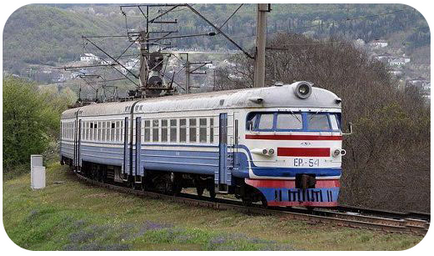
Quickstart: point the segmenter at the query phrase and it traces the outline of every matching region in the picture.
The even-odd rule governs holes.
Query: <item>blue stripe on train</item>
[[[185,151],[173,150],[156,150],[142,149],[141,156],[141,161],[145,169],[166,171],[183,172],[213,175],[215,170],[219,168],[219,156],[218,152]]]
[[[253,173],[257,176],[282,177],[295,177],[297,173],[298,174],[313,174],[317,176],[340,176],[341,174],[341,169],[339,168],[283,168],[261,167],[252,167],[252,169]]]
[[[144,170],[155,170],[181,172],[214,175],[214,171],[219,168],[219,155],[218,151],[213,152],[174,150],[164,150],[142,149],[141,152],[140,164],[141,168],[136,172],[140,175],[144,175]],[[119,166],[123,166],[123,147],[116,148],[110,147],[81,145],[80,152],[81,161],[86,161],[103,164],[107,164]],[[299,173],[307,173],[314,174],[318,176],[341,176],[341,168],[282,168],[258,167],[252,163],[252,171],[257,176],[282,177],[294,177]],[[234,153],[236,166],[232,171],[233,176],[241,178],[249,178],[248,167],[249,156],[242,152]],[[73,149],[73,145],[63,145],[61,154],[65,156],[72,157]],[[247,146],[242,145],[240,147],[245,149],[250,156]],[[133,159],[133,165],[135,165],[135,156]]]

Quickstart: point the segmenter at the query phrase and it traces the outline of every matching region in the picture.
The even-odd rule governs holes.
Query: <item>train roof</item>
[[[316,108],[341,109],[341,101],[339,97],[330,91],[316,87],[312,87],[312,93],[308,98],[304,99],[297,96],[295,92],[298,85],[305,82],[296,82],[296,83],[279,86],[222,91],[205,93],[189,94],[157,98],[145,99],[137,101],[114,103],[107,103],[90,105],[80,108],[79,116],[90,116],[129,113],[135,102],[137,102],[134,106],[134,113],[181,112],[195,110],[210,110],[221,109],[244,108]],[[63,113],[62,118],[66,118],[78,110],[70,109]]]

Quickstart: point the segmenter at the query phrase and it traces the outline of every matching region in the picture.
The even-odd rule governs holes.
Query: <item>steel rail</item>
[[[314,224],[329,224],[353,228],[360,228],[395,233],[411,234],[423,236],[427,233],[429,227],[429,223],[426,219],[414,218],[407,218],[405,213],[395,213],[394,218],[386,217],[391,212],[385,212],[378,210],[373,210],[381,216],[364,215],[358,212],[339,212],[339,207],[337,210],[329,209],[316,209],[311,211],[298,208],[265,208],[257,206],[244,206],[240,201],[216,198],[212,199],[195,195],[182,193],[178,196],[174,196],[148,191],[138,190],[128,187],[105,183],[90,179],[78,173],[75,173],[78,178],[85,181],[90,184],[95,185],[119,192],[133,194],[137,196],[156,199],[162,199],[194,206],[199,206],[222,210],[233,210],[249,214],[266,215],[272,215],[287,219],[304,221]],[[340,210],[344,209],[348,210],[352,208],[344,205]],[[354,208],[360,211],[364,208]],[[396,216],[403,216],[397,220]],[[422,214],[423,217],[427,217],[427,214]],[[417,217],[416,215],[411,217]]]

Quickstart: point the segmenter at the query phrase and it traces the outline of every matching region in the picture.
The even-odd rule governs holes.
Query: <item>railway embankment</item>
[[[413,247],[421,241],[424,237],[414,235],[389,233],[330,225],[289,220],[275,216],[256,216],[230,210],[217,210],[201,207],[181,204],[165,200],[143,198],[81,183],[76,176],[58,164],[53,164],[47,167],[47,188],[33,192],[30,188],[30,175],[24,175],[4,182],[3,199],[3,224],[8,235],[13,242],[23,248],[33,250],[403,250]]]

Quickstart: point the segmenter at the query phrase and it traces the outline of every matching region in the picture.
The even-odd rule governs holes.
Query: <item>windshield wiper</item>
[[[298,115],[295,115],[293,111],[290,111],[293,117],[294,116],[301,124],[303,122],[296,116]]]

